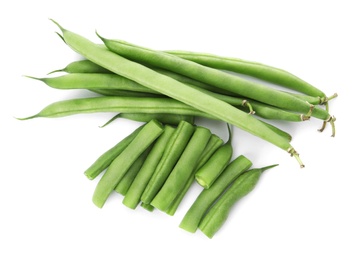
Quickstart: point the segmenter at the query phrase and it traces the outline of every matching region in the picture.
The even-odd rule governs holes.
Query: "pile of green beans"
[[[182,220],[180,227],[190,232],[200,230],[211,239],[224,223],[233,205],[252,190],[265,170],[275,167],[276,164],[260,168],[250,169],[252,162],[243,155],[233,158],[234,150],[232,146],[232,127],[237,127],[268,142],[285,151],[297,160],[302,169],[304,166],[297,151],[291,144],[292,135],[274,125],[275,120],[290,122],[306,122],[312,117],[322,121],[321,133],[329,123],[335,137],[335,117],[330,114],[329,103],[337,94],[329,96],[316,87],[287,71],[260,63],[210,54],[182,51],[160,51],[146,48],[119,40],[107,39],[96,33],[103,44],[97,44],[61,26],[53,20],[63,34],[58,34],[69,47],[82,56],[81,60],[71,62],[62,69],[53,70],[45,77],[28,77],[42,82],[52,88],[64,90],[79,89],[93,93],[94,97],[78,98],[58,101],[47,106],[34,115],[18,119],[24,120],[42,117],[53,118],[85,113],[111,112],[116,114],[101,127],[104,127],[119,118],[143,122],[142,125],[100,156],[84,172],[88,179],[93,180],[102,174],[93,195],[93,203],[100,208],[104,206],[109,196],[115,192],[123,196],[123,204],[129,208],[136,209],[138,205],[149,211],[156,209],[173,216],[190,188],[197,182],[202,190]],[[197,117],[226,122],[230,136],[226,142],[206,128],[195,124]],[[263,83],[241,77],[241,74],[264,81]],[[264,82],[275,84],[276,88]]]

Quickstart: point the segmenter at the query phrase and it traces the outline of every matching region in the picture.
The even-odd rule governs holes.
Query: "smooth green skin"
[[[57,24],[62,32],[64,41],[74,50],[89,60],[117,74],[135,81],[149,88],[162,93],[172,98],[180,101],[199,110],[211,115],[216,118],[236,126],[273,144],[282,149],[290,153],[295,150],[285,138],[281,137],[258,120],[226,103],[185,85],[171,78],[158,73],[146,67],[122,57],[108,50],[98,47],[96,44],[81,36],[65,29]],[[189,65],[187,69],[193,69]],[[180,67],[180,63],[175,66]]]
[[[148,122],[153,119],[155,119],[160,122],[164,124],[177,125],[182,121],[184,121],[188,122],[191,124],[195,123],[194,122],[194,117],[192,116],[176,114],[159,114],[129,113],[119,113],[112,118],[101,127],[103,127],[109,124],[115,120],[120,118],[129,119],[134,121],[143,122]]]
[[[86,89],[91,90],[102,89],[107,90],[111,89],[116,90],[122,90],[138,92],[151,93],[157,94],[157,91],[152,90],[124,77],[115,74],[103,73],[73,73],[55,77],[41,78],[29,77],[41,81],[53,88],[60,89]]]
[[[260,63],[234,58],[223,57],[211,54],[191,52],[187,51],[170,51],[166,52],[182,58],[188,60],[210,67],[239,73],[251,76],[257,78],[295,90],[310,96],[319,97],[323,98],[327,96],[323,92],[305,81],[290,73],[284,70]]]
[[[141,203],[141,207],[150,212],[153,212],[155,208],[150,204]]]
[[[99,174],[109,166],[115,158],[119,156],[131,142],[141,130],[144,126],[144,125],[138,128],[132,133],[119,142],[114,146],[110,149],[101,155],[84,173],[88,179],[92,180],[96,178]]]
[[[90,89],[91,92],[102,95],[103,96],[111,96],[130,97],[166,97],[163,95],[151,93],[141,92],[135,91],[131,91],[115,89]]]
[[[94,192],[92,200],[94,204],[100,208],[102,208],[110,194],[118,184],[128,170],[131,166],[137,159],[163,132],[163,128],[161,124],[154,120],[146,124],[132,141],[125,149],[110,165],[98,183]]]
[[[141,197],[141,201],[147,204],[151,204],[152,201],[163,185],[185,149],[191,137],[195,130],[194,126],[184,121],[182,121],[178,126],[174,133],[167,144],[163,155],[153,174],[144,191]]]
[[[51,74],[57,72],[76,73],[112,73],[112,72],[88,60],[83,59],[85,60],[80,60],[69,63],[65,68],[57,70],[55,70],[47,74]]]
[[[222,144],[223,146],[223,140],[219,137],[214,134],[212,134],[204,150],[199,159],[195,169],[193,172],[197,172],[195,171],[200,168],[212,155]],[[195,175],[193,174],[192,174],[189,179],[186,183],[184,188],[183,189],[166,210],[165,212],[169,215],[173,216],[187,192],[193,183],[195,179]]]
[[[139,157],[131,166],[128,170],[115,188],[115,191],[120,194],[124,196],[128,193],[127,192],[132,184],[141,168],[149,153],[151,149],[151,146],[145,150]]]
[[[264,167],[264,168],[250,170],[238,177],[228,189],[209,210],[200,223],[199,228],[207,237],[212,238],[216,232],[220,229],[228,217],[230,211],[235,203],[243,197],[253,190],[260,178],[262,172],[268,169],[277,166],[275,165]]]
[[[244,156],[242,155],[234,159],[227,167],[210,189],[203,189],[199,195],[186,213],[180,224],[180,228],[193,233],[196,232],[200,222],[204,215],[217,199],[236,178],[252,166],[252,162]]]
[[[184,188],[191,175],[192,175],[196,165],[206,146],[211,136],[211,133],[209,129],[202,127],[197,127],[185,149],[171,172],[163,185],[160,190],[151,202],[151,205],[160,210],[165,211],[171,204]]]
[[[140,199],[144,191],[163,155],[168,142],[169,142],[176,129],[171,126],[165,125],[164,131],[155,143],[152,149],[137,175],[137,176],[130,187],[127,193],[122,202],[126,206],[134,210],[140,202]]]
[[[146,63],[151,65],[172,71],[217,87],[257,101],[281,108],[305,114],[308,114],[311,109],[310,105],[302,100],[286,93],[246,79],[215,69],[184,59],[168,53],[152,50],[131,44],[123,41],[106,39],[99,36],[107,47],[110,50],[129,59],[142,63]],[[317,107],[312,111],[312,116],[325,120],[331,118],[327,111]]]

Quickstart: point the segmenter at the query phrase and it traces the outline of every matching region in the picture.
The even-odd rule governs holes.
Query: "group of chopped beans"
[[[252,190],[265,170],[275,167],[277,164],[251,169],[252,162],[242,154],[232,159],[233,153],[231,128],[235,126],[267,141],[284,150],[297,159],[300,167],[304,167],[297,151],[290,145],[291,135],[268,122],[273,119],[294,122],[305,121],[312,117],[323,120],[321,131],[330,123],[333,137],[335,133],[335,117],[329,114],[329,101],[338,95],[327,96],[322,91],[290,73],[284,70],[259,63],[207,54],[184,51],[158,51],[134,45],[124,41],[107,39],[97,34],[104,44],[99,45],[77,34],[65,29],[54,21],[61,31],[60,36],[67,45],[82,56],[82,60],[72,62],[62,69],[50,73],[62,72],[66,74],[42,78],[29,77],[43,82],[52,88],[63,89],[84,89],[97,93],[96,97],[65,100],[50,104],[35,115],[20,119],[29,119],[39,117],[60,117],[83,113],[111,112],[118,113],[104,125],[120,117],[142,122],[141,126],[102,155],[84,172],[91,181],[103,173],[95,189],[92,200],[95,205],[102,208],[113,191],[123,195],[123,204],[133,210],[139,205],[150,211],[157,209],[173,216],[182,200],[195,181],[202,186],[202,190],[185,215],[180,224],[181,228],[190,232],[200,229],[207,237],[212,238],[224,223],[233,205]],[[226,122],[230,138],[225,142],[206,127],[196,125],[194,120],[199,117]],[[243,74],[286,88],[284,91],[250,80],[244,79],[238,75]]]

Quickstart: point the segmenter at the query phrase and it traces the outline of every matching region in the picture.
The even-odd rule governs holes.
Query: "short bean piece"
[[[196,127],[196,129],[175,166],[171,172],[163,185],[159,191],[151,202],[154,207],[162,211],[165,211],[180,193],[184,189],[185,185],[192,175],[196,165],[206,146],[210,138],[211,134],[210,130],[206,128],[202,127]]]
[[[217,199],[236,178],[252,166],[252,162],[244,156],[240,155],[231,162],[220,176],[216,181],[211,187],[210,189],[203,189],[199,195],[186,213],[180,224],[180,228],[193,233],[197,230],[199,224],[204,215]]]
[[[146,124],[137,135],[125,149],[110,165],[98,183],[94,192],[92,200],[94,204],[100,208],[103,206],[110,194],[114,189],[127,171],[133,163],[161,134],[163,132],[163,128],[161,124],[154,120]]]
[[[261,175],[264,171],[278,165],[272,165],[262,168],[256,169],[252,169],[239,176],[228,189],[209,210],[200,223],[199,228],[207,237],[212,238],[217,231],[219,230],[226,220],[233,205],[240,199],[246,195],[253,190],[257,183]]]

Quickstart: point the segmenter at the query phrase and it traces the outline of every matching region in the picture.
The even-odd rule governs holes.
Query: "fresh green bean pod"
[[[163,155],[166,147],[168,143],[176,129],[171,126],[165,125],[164,131],[155,143],[152,149],[137,175],[122,202],[126,206],[132,209],[135,209],[139,203],[142,195],[144,191]]]
[[[158,121],[153,120],[146,124],[132,141],[125,149],[110,165],[98,183],[94,192],[92,200],[94,204],[100,208],[102,208],[110,194],[118,184],[125,174],[130,167],[145,150],[160,136],[163,131],[162,125]]]
[[[219,230],[226,220],[228,216],[231,209],[236,202],[243,197],[253,190],[261,176],[262,172],[278,165],[272,165],[263,168],[250,170],[238,177],[228,189],[209,210],[200,223],[199,228],[207,237],[212,238],[217,231]]]
[[[136,82],[195,108],[214,117],[238,127],[269,142],[286,151],[297,159],[301,167],[303,166],[298,154],[288,141],[267,127],[258,120],[226,103],[192,88],[171,78],[158,73],[144,66],[129,60],[108,50],[97,46],[98,45],[81,36],[65,29],[55,22],[62,32],[62,37],[67,45],[87,59],[117,74],[130,79]],[[175,66],[180,66],[183,64],[179,63]],[[214,72],[210,77],[215,76]],[[189,65],[188,69],[193,69]],[[302,113],[306,113],[305,109]]]
[[[154,207],[164,212],[172,203],[184,188],[191,175],[194,174],[194,170],[196,165],[206,146],[211,136],[211,133],[209,129],[202,127],[196,127],[195,131],[180,157],[175,166],[170,173],[164,184],[151,202]]]
[[[84,59],[85,60],[80,60],[69,63],[66,67],[62,68],[64,69],[55,70],[47,74],[51,74],[57,72],[76,73],[112,73],[112,72],[88,60]]]
[[[248,61],[240,59],[219,56],[211,54],[185,51],[168,51],[166,52],[184,59],[192,61],[212,68],[230,71],[243,74],[264,80],[268,82],[283,86],[287,88],[295,90],[310,96],[323,98],[327,96],[324,93],[324,92],[291,73],[281,69],[256,62]]]
[[[100,173],[108,167],[115,158],[119,156],[119,154],[123,152],[123,151],[131,142],[141,130],[144,126],[145,125],[138,127],[135,131],[126,137],[110,149],[104,153],[84,172],[87,178],[91,180],[92,180],[97,177]]]
[[[115,188],[114,190],[118,193],[124,196],[126,195],[126,194],[141,168],[149,153],[152,147],[151,146],[145,150],[131,166],[128,170]]]
[[[217,199],[236,178],[252,166],[252,162],[244,156],[242,155],[234,159],[227,167],[210,189],[203,189],[199,195],[186,213],[180,224],[180,228],[193,233],[197,230],[199,224],[204,215]]]
[[[152,201],[163,185],[185,149],[195,129],[194,126],[184,121],[182,121],[178,126],[170,140],[167,144],[166,148],[162,157],[144,191],[141,197],[141,201],[147,204],[151,203]]]
[[[105,96],[111,96],[130,97],[166,97],[163,95],[136,91],[132,91],[116,89],[90,89],[91,92]]]
[[[233,148],[231,143],[232,139],[232,135],[231,130],[228,124],[229,137],[228,141],[217,150],[203,166],[199,168],[195,174],[196,181],[203,187],[208,190],[215,181],[224,170],[229,163],[233,154]]]

